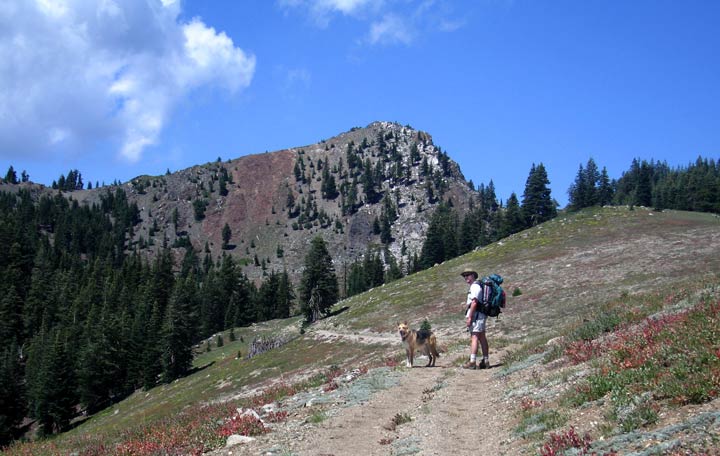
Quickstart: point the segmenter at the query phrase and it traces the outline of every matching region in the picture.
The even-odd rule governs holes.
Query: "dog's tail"
[[[440,356],[436,347],[437,347],[437,343],[436,338],[434,334],[431,334],[429,342],[429,346],[432,353],[433,357],[437,358]]]

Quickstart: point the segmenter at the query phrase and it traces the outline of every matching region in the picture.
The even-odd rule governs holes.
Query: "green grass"
[[[578,384],[550,403],[542,403],[523,398],[523,408],[518,412],[520,423],[515,433],[533,442],[547,435],[548,430],[564,425],[563,418],[587,407],[600,406],[604,411],[604,422],[599,423],[597,436],[631,433],[655,425],[666,411],[690,404],[702,404],[717,399],[720,393],[720,279],[712,283],[701,282],[683,289],[674,286],[672,290],[634,297],[624,296],[603,306],[602,311],[577,326],[566,328],[564,339],[549,350],[542,339],[529,342],[505,358],[507,371],[523,368],[539,354],[552,361],[565,360],[565,364],[533,382],[531,391],[539,393],[566,383],[571,375],[583,373]],[[567,364],[586,367],[573,373]]]
[[[604,354],[599,371],[590,376],[575,394],[572,402],[578,404],[597,399],[610,392],[617,409],[625,406],[624,398],[649,393],[656,399],[679,405],[704,403],[716,398],[720,393],[720,317],[720,304],[702,299],[697,305],[686,311],[675,314],[669,314],[647,319],[636,328],[616,332],[613,339],[604,344]]]
[[[541,438],[549,431],[557,429],[564,425],[567,421],[567,416],[555,410],[549,409],[539,410],[526,411],[522,413],[521,421],[514,431],[516,435],[522,438],[537,440]]]
[[[311,424],[318,424],[326,420],[328,417],[326,413],[322,411],[316,411],[307,418],[307,422]]]

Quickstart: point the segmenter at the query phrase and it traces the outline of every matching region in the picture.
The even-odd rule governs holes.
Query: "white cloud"
[[[414,33],[408,24],[401,18],[395,15],[387,15],[380,20],[371,24],[368,38],[369,44],[409,44],[413,41]]]
[[[277,0],[278,4],[285,9],[297,9],[305,12],[318,26],[327,27],[335,16],[341,15],[350,17],[358,21],[368,23],[368,31],[361,41],[366,44],[375,45],[411,45],[421,33],[434,32],[452,32],[464,26],[464,20],[453,20],[453,5],[444,1],[430,0],[311,0]]]
[[[282,7],[287,8],[298,8],[306,10],[314,22],[318,25],[324,27],[328,25],[331,19],[334,14],[341,14],[347,16],[356,16],[366,11],[379,11],[387,0],[278,0],[278,4]]]
[[[49,16],[58,18],[66,15],[67,11],[67,7],[66,3],[62,0],[36,0],[36,4],[39,10],[44,14]]]
[[[287,91],[294,87],[299,86],[306,88],[310,86],[311,80],[311,74],[307,69],[303,68],[295,69],[288,70],[286,74],[284,87]]]
[[[351,14],[361,8],[371,3],[373,0],[315,0],[316,8],[321,9],[341,11],[344,14]]]
[[[76,0],[36,0],[24,2],[3,2],[0,6],[0,109],[0,156],[27,154],[44,156],[88,149],[101,142],[115,141],[122,156],[132,162],[140,160],[144,149],[156,142],[178,102],[195,88],[217,86],[233,92],[246,88],[251,82],[255,69],[255,57],[246,53],[234,44],[231,38],[195,18],[187,23],[179,22],[180,4],[178,0],[102,0],[95,2]]]

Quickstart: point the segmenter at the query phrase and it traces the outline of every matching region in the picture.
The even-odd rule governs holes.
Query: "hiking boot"
[[[479,364],[478,368],[481,369],[487,369],[490,367],[489,363],[490,362],[483,359]]]
[[[469,361],[462,365],[463,370],[464,369],[470,369],[474,370],[477,368],[475,362],[471,362]]]

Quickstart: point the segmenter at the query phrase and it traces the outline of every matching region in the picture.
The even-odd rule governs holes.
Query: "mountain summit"
[[[236,256],[249,279],[260,279],[265,272],[287,270],[292,278],[298,278],[311,238],[321,235],[325,240],[341,277],[342,267],[359,259],[369,251],[390,253],[399,264],[408,264],[413,254],[419,254],[432,214],[439,203],[449,200],[457,208],[468,208],[475,193],[456,164],[434,143],[430,134],[392,122],[375,122],[364,128],[356,128],[315,144],[199,165],[162,176],[139,176],[124,185],[129,201],[138,204],[140,221],[126,247],[151,255],[164,244],[180,247],[192,244],[196,251],[210,253],[215,260],[225,253]],[[74,192],[73,198],[98,203],[108,189],[104,188]]]

